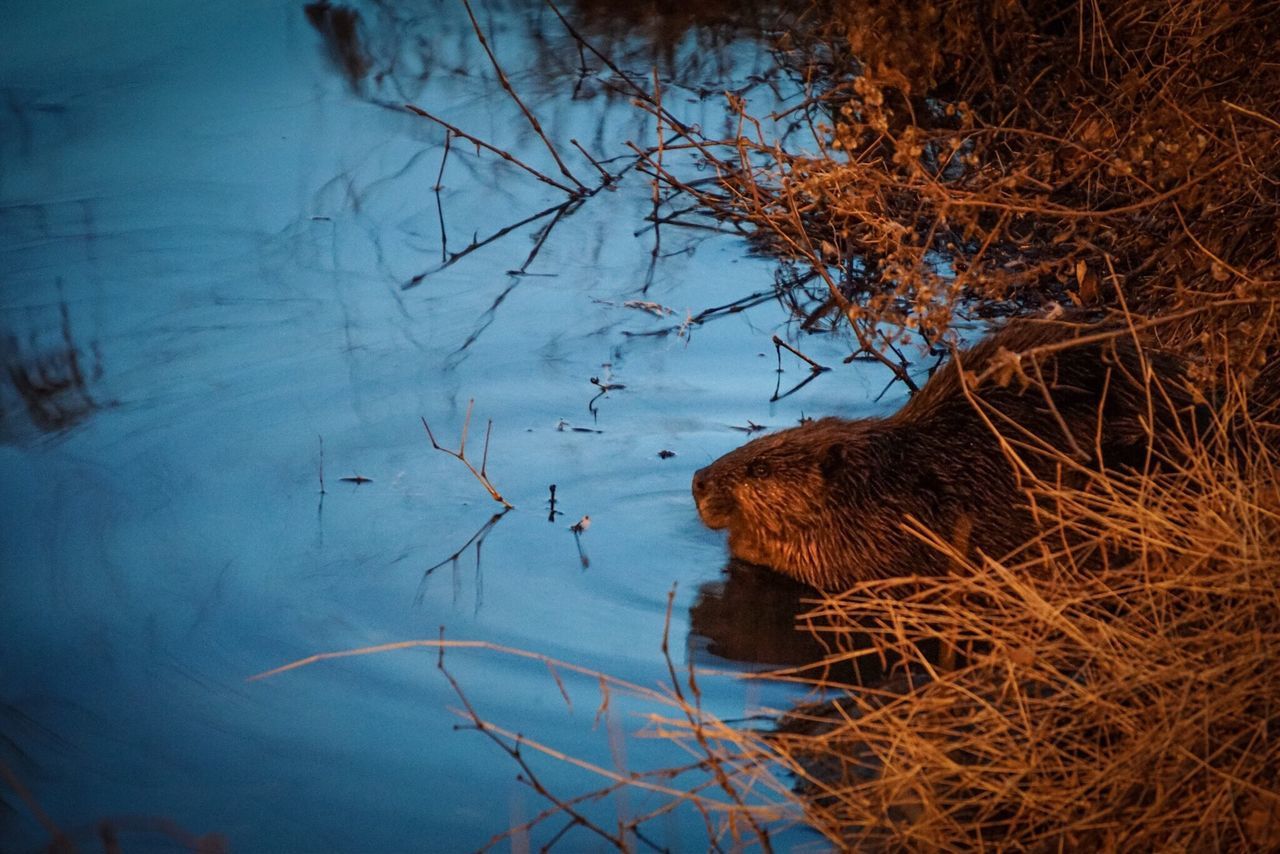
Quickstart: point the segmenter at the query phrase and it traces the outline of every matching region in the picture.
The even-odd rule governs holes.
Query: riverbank
[[[754,244],[826,284],[794,309],[802,330],[851,335],[852,356],[874,356],[910,384],[908,342],[943,345],[960,318],[1065,312],[1177,353],[1191,364],[1191,390],[1218,414],[1213,425],[1181,434],[1177,458],[1130,473],[1083,469],[1064,451],[1057,463],[1084,481],[1027,479],[1026,488],[1044,523],[1040,541],[1016,558],[968,554],[932,531],[918,530],[952,569],[945,577],[866,582],[820,603],[809,618],[836,650],[826,664],[862,655],[906,654],[912,678],[867,688],[817,683],[841,699],[785,718],[775,734],[745,737],[709,758],[714,768],[739,768],[738,788],[780,766],[797,781],[793,793],[808,822],[834,843],[965,849],[986,845],[1039,849],[1247,848],[1280,845],[1280,754],[1270,738],[1280,687],[1280,501],[1274,412],[1255,380],[1280,346],[1280,19],[1274,4],[970,2],[912,6],[851,0],[832,4],[818,25],[784,36],[782,57],[809,86],[808,100],[782,115],[755,116],[738,100],[739,135],[721,139],[688,132],[688,146],[716,170],[715,184],[683,184],[652,157],[648,166],[665,184],[751,235]],[[962,654],[948,665],[917,650],[937,640]],[[1028,361],[1012,364],[1005,381],[1040,383]],[[841,645],[856,631],[874,637],[869,649]],[[656,98],[642,105],[679,127]],[[1146,376],[1153,406],[1163,392]]]

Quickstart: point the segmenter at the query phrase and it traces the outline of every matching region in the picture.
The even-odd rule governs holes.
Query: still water
[[[670,590],[672,659],[719,670],[700,679],[704,706],[727,719],[788,705],[800,692],[734,676],[777,657],[763,634],[789,621],[772,606],[796,596],[756,580],[726,591],[723,542],[699,525],[688,490],[691,472],[744,440],[743,425],[793,425],[802,414],[881,412],[882,369],[839,363],[850,347],[834,336],[804,336],[805,352],[837,369],[777,403],[773,334],[794,329],[785,307],[772,298],[680,330],[684,318],[773,288],[777,265],[719,229],[661,228],[656,262],[651,184],[633,169],[613,188],[458,253],[566,198],[519,168],[456,137],[397,106],[409,101],[553,176],[556,165],[498,81],[460,2],[369,3],[359,7],[366,68],[352,78],[297,2],[196,6],[136,0],[6,8],[0,41],[0,357],[0,763],[0,850],[37,850],[50,840],[31,804],[83,848],[95,849],[98,822],[113,826],[129,850],[167,850],[166,821],[194,835],[216,834],[234,851],[468,850],[545,808],[509,758],[477,732],[457,729],[460,702],[427,649],[323,662],[253,683],[247,677],[313,653],[437,636],[533,650],[655,688],[669,682],[661,645]],[[659,77],[665,104],[685,122],[730,128],[722,92],[736,90],[761,114],[801,97],[770,54],[771,5],[726,21],[715,14],[624,17],[605,4],[580,3],[565,12],[641,81]],[[627,140],[650,146],[657,129],[539,2],[481,0],[475,14],[516,90],[579,177],[598,176],[569,138],[616,171],[627,164]],[[481,716],[608,769],[653,769],[686,761],[670,743],[636,736],[652,707],[616,696],[603,716],[596,680],[563,674],[569,705],[545,665],[484,650],[453,650],[445,661]],[[431,449],[420,418],[452,447],[474,398],[468,455],[479,457],[485,423],[494,424],[486,470],[514,509],[467,545],[499,508],[458,461]],[[674,849],[705,849],[701,820],[691,811],[654,821],[649,836]],[[530,757],[544,782],[567,798],[602,782],[562,763]],[[633,792],[593,807],[607,821],[655,807],[662,798]],[[568,851],[601,844],[579,829],[560,841]],[[783,388],[807,375],[803,365],[784,360]],[[538,845],[564,826],[553,821],[533,832]],[[578,538],[569,528],[585,514],[593,521]]]

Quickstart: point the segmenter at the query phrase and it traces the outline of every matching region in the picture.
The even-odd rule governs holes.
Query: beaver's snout
[[[720,529],[728,526],[733,509],[732,501],[722,494],[723,490],[718,489],[711,471],[712,465],[695,471],[692,481],[692,491],[697,509],[704,524],[713,529]]]
[[[701,502],[703,497],[708,493],[710,477],[708,470],[708,466],[695,471],[692,482],[692,489],[695,500]]]

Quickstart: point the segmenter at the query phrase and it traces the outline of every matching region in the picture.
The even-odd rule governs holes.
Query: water
[[[549,154],[498,84],[460,4],[361,6],[371,72],[353,85],[296,3],[187,7],[139,0],[8,11],[0,48],[5,117],[0,124],[0,352],[6,364],[0,404],[0,759],[55,825],[89,850],[104,820],[136,851],[166,845],[164,819],[194,834],[219,834],[233,851],[470,850],[545,807],[508,757],[473,730],[458,731],[460,702],[427,649],[324,662],[253,683],[247,677],[315,652],[439,636],[531,650],[655,688],[669,681],[661,648],[669,590],[676,589],[670,627],[674,663],[747,670],[790,656],[756,640],[776,599],[794,610],[794,593],[726,596],[722,538],[699,525],[688,490],[691,472],[745,439],[737,425],[793,425],[802,413],[864,415],[887,378],[879,368],[846,365],[776,403],[773,334],[791,326],[775,300],[674,333],[684,317],[772,287],[777,266],[732,235],[664,226],[656,264],[650,184],[635,172],[563,215],[539,243],[547,215],[438,269],[449,254],[564,200],[560,192],[454,138],[436,195],[446,136],[436,124],[386,105],[410,101],[556,176]],[[607,87],[613,74],[586,57],[538,2],[477,4],[477,15],[513,84],[584,181],[595,170],[564,141],[574,137],[603,160],[655,139],[653,121]],[[685,761],[662,740],[633,738],[654,706],[614,695],[604,715],[596,679],[563,675],[571,707],[545,665],[486,650],[450,650],[445,662],[483,717],[607,768],[650,769]],[[657,65],[666,104],[686,122],[727,126],[720,90],[740,89],[758,112],[795,99],[799,87],[774,70],[766,39],[731,24],[625,18],[588,3],[569,14],[642,79]],[[464,549],[499,508],[458,461],[431,449],[420,418],[453,447],[473,398],[468,455],[478,460],[486,422],[494,423],[487,473],[515,508]],[[788,704],[794,690],[711,674],[700,681],[705,706],[729,719]],[[22,795],[0,783],[0,849],[36,850],[50,839]],[[602,781],[558,762],[534,760],[540,776],[562,797],[583,793]],[[660,844],[704,848],[697,815],[676,815],[647,828]],[[804,336],[807,353],[837,367],[850,345],[834,336]],[[607,818],[654,807],[662,798],[635,792],[595,808]],[[562,843],[570,849],[603,844],[578,829]],[[623,302],[645,299],[674,310],[665,318]],[[784,361],[783,389],[808,373]],[[598,399],[592,378],[626,386]],[[537,845],[561,828],[554,820],[533,833]],[[747,602],[748,621],[715,604]],[[578,539],[568,527],[586,514],[593,522]],[[548,521],[549,484],[562,514]]]

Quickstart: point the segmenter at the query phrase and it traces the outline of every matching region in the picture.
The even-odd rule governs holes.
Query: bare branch
[[[456,451],[443,447],[437,442],[424,416],[420,418],[434,449],[447,454],[462,462],[472,474],[488,492],[493,499],[509,509],[514,507],[501,494],[491,482],[485,470],[492,424],[490,420],[486,436],[481,469],[477,470],[465,455],[465,445],[474,402],[473,398],[469,402],[461,433],[461,437],[458,450]]]

